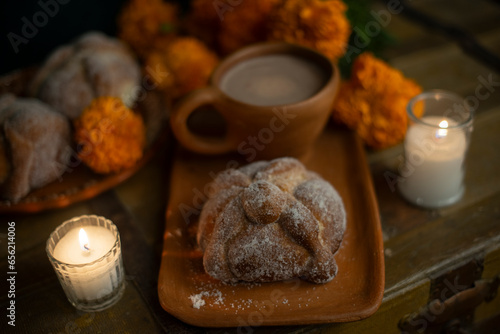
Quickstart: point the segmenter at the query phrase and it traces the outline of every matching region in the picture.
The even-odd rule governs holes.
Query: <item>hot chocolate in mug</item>
[[[173,132],[180,144],[192,151],[205,154],[218,154],[236,151],[244,156],[249,161],[257,159],[270,159],[283,156],[304,157],[327,123],[338,87],[340,76],[337,66],[323,55],[309,48],[285,43],[262,43],[243,48],[222,61],[212,74],[209,86],[190,93],[179,101],[172,112],[170,121]],[[212,105],[223,118],[226,124],[226,131],[223,138],[216,139],[204,137],[192,132],[186,123],[192,111],[204,105]]]

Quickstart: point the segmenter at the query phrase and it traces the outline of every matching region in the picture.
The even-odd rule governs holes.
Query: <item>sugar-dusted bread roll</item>
[[[59,178],[66,169],[71,154],[70,137],[70,125],[67,118],[39,100],[28,98],[17,98],[11,94],[0,95],[0,194],[2,198],[16,202],[26,195],[33,189],[43,186]]]
[[[202,209],[199,224],[197,238],[199,245],[204,252],[203,259],[204,268],[209,275],[226,283],[232,283],[240,281],[255,282],[265,282],[283,280],[298,277],[316,283],[324,283],[333,279],[337,273],[337,266],[334,256],[340,246],[346,226],[346,216],[342,200],[336,190],[327,182],[314,173],[309,171],[297,160],[290,158],[280,158],[268,162],[264,161],[253,163],[238,169],[229,169],[219,174],[212,184],[213,193]]]
[[[29,93],[45,102],[71,119],[76,119],[95,97],[108,96],[120,97],[127,106],[131,107],[135,100],[137,90],[140,86],[140,68],[132,55],[124,44],[118,40],[97,32],[91,32],[82,36],[74,43],[60,47],[51,54],[36,74],[29,88]]]

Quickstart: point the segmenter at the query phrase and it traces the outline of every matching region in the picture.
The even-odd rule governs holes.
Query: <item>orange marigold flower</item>
[[[95,172],[105,174],[119,171],[133,166],[142,156],[145,143],[145,127],[141,116],[135,113],[124,105],[120,98],[114,97],[100,97],[93,100],[89,106],[85,109],[80,117],[74,121],[75,129],[75,139],[80,149],[79,154],[80,159]]]
[[[351,76],[350,80],[341,84],[333,109],[333,118],[337,121],[346,125],[357,132],[367,145],[376,149],[382,149],[397,144],[403,139],[406,132],[408,119],[406,113],[406,105],[412,97],[422,92],[421,87],[413,81],[404,77],[402,73],[375,57],[370,53],[363,53],[353,63]]]
[[[146,55],[150,50],[169,42],[173,38],[175,30],[178,24],[178,7],[174,4],[165,2],[161,0],[130,0],[123,8],[118,18],[118,22],[119,38],[128,43],[137,54],[142,57]]]
[[[290,43],[294,43],[310,47],[319,51],[335,61],[339,59],[346,51],[348,41],[351,31],[350,23],[345,15],[347,7],[341,0],[330,0],[326,1],[318,0],[283,0],[280,4],[275,6],[269,21],[269,40],[282,40]]]
[[[367,93],[363,90],[355,88],[357,87],[353,83],[348,81],[349,82],[342,82],[337,93],[334,105],[333,114],[332,113],[333,119],[340,123],[344,124],[351,129],[356,129],[360,123],[363,115],[368,114],[370,109],[370,106],[366,98]]]
[[[178,37],[170,43],[160,52],[152,52],[146,60],[145,66],[154,69],[163,73],[161,78],[153,78],[160,89],[164,90],[174,98],[177,98],[193,90],[207,85],[211,73],[218,62],[218,57],[211,51],[198,39],[191,37]]]
[[[227,7],[218,9],[222,17],[220,30],[218,38],[219,46],[223,54],[228,54],[244,46],[257,42],[266,40],[268,31],[267,28],[267,23],[269,19],[269,15],[275,6],[281,0],[254,0],[250,1],[243,1],[233,7],[229,3]]]

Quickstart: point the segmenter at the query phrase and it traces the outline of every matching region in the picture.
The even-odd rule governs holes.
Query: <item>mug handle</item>
[[[209,86],[192,92],[179,101],[174,108],[170,116],[170,125],[174,135],[181,144],[186,148],[197,153],[210,154],[219,154],[228,152],[233,150],[233,146],[228,140],[227,136],[223,139],[206,138],[191,132],[187,125],[187,120],[190,114],[197,108],[204,105],[211,104],[220,100],[220,93],[214,88]]]

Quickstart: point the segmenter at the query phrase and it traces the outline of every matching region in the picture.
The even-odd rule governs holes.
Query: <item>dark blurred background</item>
[[[86,31],[93,30],[98,30],[110,35],[116,35],[116,17],[126,0],[66,0],[8,1],[2,0],[0,4],[0,34],[1,38],[0,49],[0,75],[19,68],[37,64],[44,60],[46,56],[58,46],[70,42]]]

